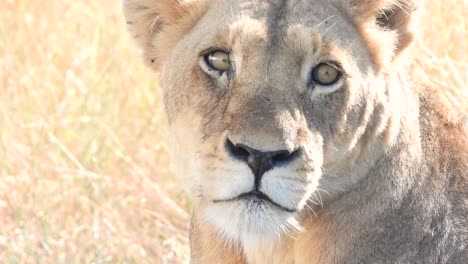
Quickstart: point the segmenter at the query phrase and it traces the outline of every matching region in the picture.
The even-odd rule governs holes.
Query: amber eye
[[[320,85],[327,86],[334,84],[341,78],[341,72],[336,68],[338,67],[327,63],[320,63],[313,69],[312,74],[312,81],[316,84]]]
[[[229,70],[231,66],[230,57],[229,59],[229,54],[223,51],[218,50],[208,53],[205,57],[206,62],[210,68],[214,70],[223,72]]]

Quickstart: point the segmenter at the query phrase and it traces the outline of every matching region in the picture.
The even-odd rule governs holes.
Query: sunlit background
[[[144,67],[138,51],[127,33],[122,18],[120,1],[112,0],[0,0],[0,263],[188,263],[188,226],[190,218],[190,205],[169,167],[166,124],[161,104],[161,91],[157,88],[158,76]],[[467,34],[468,0],[426,0],[420,39],[416,44],[417,63],[422,70],[420,74],[442,90],[461,113],[468,113],[468,38]]]

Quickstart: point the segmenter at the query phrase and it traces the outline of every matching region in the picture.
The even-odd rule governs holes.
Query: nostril
[[[276,165],[282,165],[286,163],[288,163],[295,159],[299,154],[300,149],[298,149],[292,152],[290,152],[285,150],[276,152],[271,156],[271,161]]]
[[[240,146],[235,146],[235,152],[236,156],[237,156],[244,159],[245,158],[249,157],[250,155],[249,151],[247,151],[244,147]]]
[[[287,161],[290,157],[290,153],[287,151],[282,151],[272,156],[272,160],[276,162],[278,162]]]
[[[250,152],[244,147],[240,144],[234,145],[230,139],[227,139],[226,142],[226,147],[229,153],[236,158],[247,161],[249,156],[250,156]]]

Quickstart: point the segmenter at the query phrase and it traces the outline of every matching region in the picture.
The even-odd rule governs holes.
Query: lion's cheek
[[[169,134],[169,145],[168,147],[172,162],[171,165],[179,181],[187,193],[193,195],[197,193],[199,188],[197,182],[200,182],[201,178],[196,169],[198,167],[196,153],[200,138],[200,134],[196,125],[193,125],[196,120],[194,116],[186,115],[188,116],[180,116],[171,122]]]

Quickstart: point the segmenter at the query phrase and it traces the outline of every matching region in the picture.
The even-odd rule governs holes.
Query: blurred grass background
[[[137,49],[127,34],[121,14],[120,1],[110,0],[64,0],[60,1],[0,0],[0,263],[186,263],[188,259],[188,229],[190,206],[169,168],[166,140],[167,133],[161,103],[161,92],[157,87],[157,75],[144,68]],[[417,60],[425,77],[440,88],[462,113],[467,113],[468,51],[467,34],[468,0],[426,0],[420,39],[416,44]]]

